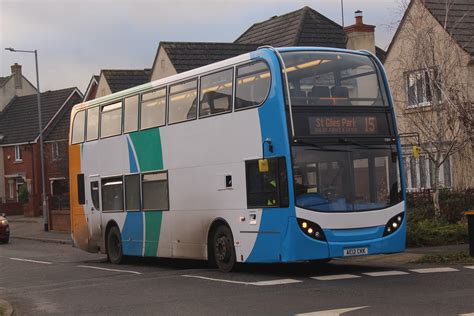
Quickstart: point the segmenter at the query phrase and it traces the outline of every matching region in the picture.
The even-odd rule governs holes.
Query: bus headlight
[[[401,225],[403,221],[404,215],[403,211],[402,213],[399,214],[391,218],[386,225],[385,228],[383,236],[387,236],[395,232]]]
[[[314,239],[322,241],[326,241],[326,238],[322,229],[319,225],[310,221],[298,218],[297,217],[297,221],[300,228],[305,234],[306,235]]]

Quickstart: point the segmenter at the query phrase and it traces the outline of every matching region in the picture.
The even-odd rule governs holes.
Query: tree
[[[408,6],[404,3],[401,4],[406,12],[394,38],[397,42],[397,57],[389,51],[391,61],[389,66],[396,75],[391,77],[391,84],[394,91],[394,100],[397,105],[397,113],[400,131],[419,135],[421,149],[431,163],[433,177],[432,182],[432,190],[433,204],[436,216],[440,217],[439,194],[440,184],[439,173],[441,166],[452,156],[456,154],[463,154],[467,149],[472,151],[474,130],[473,126],[473,104],[469,96],[469,87],[468,83],[470,55],[460,45],[453,36],[453,32],[469,15],[472,10],[459,17],[451,13],[454,4],[454,0],[439,0],[438,3],[442,3],[445,10],[441,19],[438,10],[436,19],[429,11],[422,0],[412,0]],[[473,159],[468,155],[464,155],[466,159]]]

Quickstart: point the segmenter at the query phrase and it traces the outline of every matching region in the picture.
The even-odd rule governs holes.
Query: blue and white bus
[[[263,263],[323,260],[338,257],[399,252],[405,250],[406,222],[400,148],[391,96],[383,68],[378,59],[368,52],[314,47],[294,47],[282,48],[262,47],[256,51],[80,104],[74,107],[71,118],[70,147],[71,228],[75,246],[88,251],[106,253],[111,263],[120,263],[125,256],[143,256],[202,259],[215,263],[223,271],[231,271],[237,263]]]

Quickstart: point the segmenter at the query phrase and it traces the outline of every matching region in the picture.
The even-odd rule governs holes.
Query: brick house
[[[84,94],[83,101],[83,102],[87,102],[88,101],[96,98],[98,86],[100,78],[101,77],[97,75],[93,75],[88,85]]]
[[[37,103],[36,94],[26,96],[14,97],[2,113],[0,117],[0,147],[3,151],[3,161],[1,161],[4,171],[3,179],[5,183],[5,189],[4,193],[6,202],[24,202],[23,208],[25,216],[39,216],[41,212],[41,170],[39,140]],[[67,148],[68,128],[64,129],[64,126],[68,126],[70,110],[74,104],[81,102],[83,96],[77,88],[70,88],[41,93],[42,121],[44,126],[44,147],[46,190],[48,197],[54,194],[55,180],[66,179],[68,174],[67,165]]]
[[[36,89],[22,74],[22,66],[16,63],[11,66],[11,75],[3,77],[0,77],[0,117],[3,110],[11,101],[15,96],[22,96],[34,94],[36,93]],[[3,163],[0,163],[0,204],[5,203],[5,191],[4,172]],[[3,162],[3,150],[0,146],[0,162]]]

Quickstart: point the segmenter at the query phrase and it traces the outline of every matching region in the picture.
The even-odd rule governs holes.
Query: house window
[[[9,199],[12,199],[10,200],[14,199],[14,185],[13,181],[9,181]]]
[[[59,160],[60,155],[59,152],[59,143],[57,142],[53,142],[52,145],[52,160],[55,161]]]
[[[437,73],[434,69],[425,69],[407,73],[406,78],[406,89],[407,93],[408,107],[417,107],[428,106],[432,104],[433,100],[433,91],[436,91],[436,96],[439,101],[440,97],[441,97],[439,87],[435,84],[435,80]]]
[[[20,146],[15,146],[15,162],[22,162],[22,150]]]

